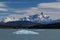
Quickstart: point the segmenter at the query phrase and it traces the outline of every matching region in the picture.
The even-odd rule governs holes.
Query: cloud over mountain
[[[3,12],[1,12],[1,15],[3,12],[6,12],[4,15],[6,14],[6,15],[9,14],[9,15],[15,15],[16,14],[20,15],[22,18],[23,16],[29,16],[29,15],[33,15],[33,14],[39,14],[42,10],[44,13],[48,13],[48,15],[51,15],[51,18],[53,18],[56,19],[57,16],[57,20],[59,18],[59,15],[60,15],[59,13],[60,13],[60,2],[48,2],[48,3],[45,2],[45,3],[38,3],[35,7],[30,7],[25,9],[21,9],[19,8],[20,9],[12,8],[9,5],[11,5],[12,6],[12,4],[11,4],[12,2],[0,2],[0,11],[3,11]],[[16,4],[19,4],[20,5],[20,2],[13,2],[13,4],[17,5]],[[10,4],[8,5],[8,4]],[[19,7],[19,6],[18,7]],[[3,15],[2,15],[3,16]]]

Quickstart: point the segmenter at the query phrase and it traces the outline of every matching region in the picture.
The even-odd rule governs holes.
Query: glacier
[[[32,31],[21,29],[23,30],[19,30],[15,32],[12,33],[14,34],[40,34],[37,32]]]

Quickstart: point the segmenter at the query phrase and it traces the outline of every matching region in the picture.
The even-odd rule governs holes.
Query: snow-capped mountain
[[[42,11],[40,14],[31,15],[23,18],[20,18],[24,21],[30,21],[40,23],[48,23],[52,22],[52,20],[49,15],[45,14],[45,16]]]
[[[5,17],[7,18],[3,18],[2,21],[3,22],[15,21],[16,21],[20,20],[14,17]]]
[[[42,11],[41,13],[33,15],[28,16],[21,18],[16,18],[12,16],[7,16],[7,17],[2,19],[2,22],[6,22],[13,21],[28,21],[40,23],[50,23],[52,21],[50,17],[50,15],[49,17],[46,13],[45,16]]]

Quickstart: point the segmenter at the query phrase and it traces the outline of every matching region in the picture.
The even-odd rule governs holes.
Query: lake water
[[[24,34],[17,35],[12,33],[18,30],[22,30],[20,29],[0,29],[0,40],[60,40],[60,29],[25,29],[27,30],[34,31],[40,33],[37,35],[32,35],[34,34],[30,35],[22,35]]]

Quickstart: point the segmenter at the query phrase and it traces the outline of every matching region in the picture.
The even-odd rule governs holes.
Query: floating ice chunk
[[[32,31],[24,30],[20,30],[12,33],[15,34],[39,34],[39,33]]]

